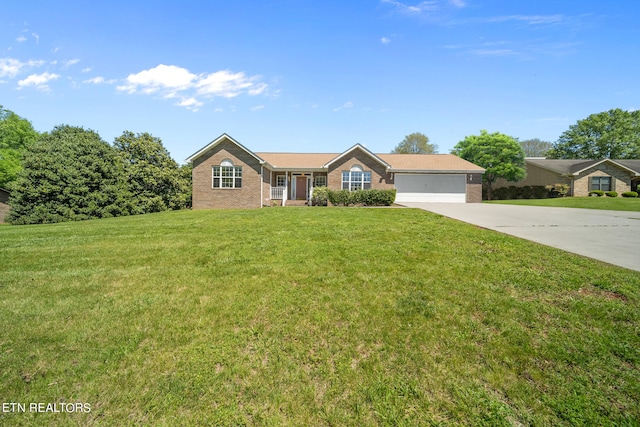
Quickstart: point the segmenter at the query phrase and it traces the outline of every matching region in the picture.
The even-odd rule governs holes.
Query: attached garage
[[[466,174],[405,174],[395,173],[396,203],[411,202],[437,202],[460,203],[466,203]]]

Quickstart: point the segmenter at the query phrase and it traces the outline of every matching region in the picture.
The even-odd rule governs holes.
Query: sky
[[[449,153],[458,142],[485,129],[524,140],[534,138],[555,142],[570,126],[592,114],[616,108],[631,110],[640,109],[640,1],[540,0],[344,0],[74,1],[27,0],[4,2],[0,16],[0,105],[29,120],[38,132],[50,131],[57,125],[66,124],[94,130],[109,144],[125,131],[147,132],[158,138],[179,163],[225,132],[253,151],[294,152],[342,152],[358,142],[377,154],[389,152],[409,134],[416,132],[425,133],[441,153]]]

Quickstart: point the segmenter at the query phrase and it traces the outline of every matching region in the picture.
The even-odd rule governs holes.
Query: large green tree
[[[523,150],[526,157],[546,157],[548,152],[553,146],[551,142],[540,140],[539,138],[527,139],[529,140],[520,141],[519,143]]]
[[[33,128],[30,122],[11,111],[0,106],[0,187],[9,187],[11,183],[15,180],[18,173],[22,168],[21,157],[25,150],[38,139],[39,135]]]
[[[516,182],[525,178],[526,174],[523,149],[513,137],[496,132],[491,134],[482,129],[480,135],[467,136],[454,147],[452,153],[460,157],[486,169],[482,179],[487,183],[487,195],[489,200],[491,200],[492,194],[492,184],[499,178],[503,178],[507,180]]]
[[[563,133],[548,154],[549,158],[566,159],[600,159],[604,158],[619,159],[640,159],[640,111],[636,110],[632,112],[619,109],[613,109],[608,111],[590,115],[586,119],[580,120]]]
[[[167,210],[181,209],[189,206],[191,201],[191,183],[190,174],[184,173],[163,145],[161,139],[146,133],[135,134],[126,130],[122,135],[116,138],[114,144],[118,158],[122,164],[134,207],[134,213],[147,213]]]
[[[78,127],[62,125],[43,135],[36,142],[29,146],[24,155],[23,168],[19,173],[10,198],[11,208],[8,221],[15,224],[47,223],[116,216],[129,213],[130,207],[122,169],[116,159],[116,153],[112,146],[102,140],[96,132]]]
[[[419,132],[415,132],[405,136],[404,140],[399,143],[391,152],[395,154],[435,154],[438,150],[438,146],[434,144],[430,144],[427,136]]]

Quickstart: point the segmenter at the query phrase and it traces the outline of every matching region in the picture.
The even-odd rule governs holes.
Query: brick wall
[[[474,174],[467,174],[466,187],[466,203],[482,203],[482,173],[476,173]]]
[[[261,166],[258,160],[237,145],[230,141],[223,140],[206,153],[194,160],[192,177],[193,181],[193,209],[234,208],[258,208],[262,206],[261,193],[261,188],[268,188],[269,184],[268,176],[263,180],[261,176]],[[230,160],[235,166],[242,166],[242,188],[212,188],[212,180],[213,166],[218,166],[226,159]],[[268,190],[264,194],[264,198],[269,197]]]
[[[365,172],[372,172],[372,177],[371,188],[378,189],[394,189],[394,184],[393,179],[386,171],[386,167],[359,149],[357,149],[332,164],[331,165],[328,172],[327,185],[329,189],[336,190],[342,189],[342,172],[350,170],[352,166],[357,165],[361,166]]]
[[[574,196],[588,196],[589,190],[589,178],[592,177],[608,176],[612,177],[612,190],[619,193],[630,191],[631,185],[631,180],[629,172],[622,170],[607,163],[603,163],[588,169],[575,179],[574,186]]]

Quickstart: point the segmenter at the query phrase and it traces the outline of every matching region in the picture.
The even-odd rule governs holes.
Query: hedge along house
[[[579,159],[575,160],[559,159],[525,158],[527,175],[524,180],[517,182],[511,182],[501,179],[496,181],[494,188],[513,186],[519,187],[530,186],[544,186],[558,184],[564,184],[569,185],[569,196],[588,196],[591,190],[614,191],[620,193],[637,190],[640,179],[640,160],[617,160],[609,159],[591,160]]]
[[[417,154],[374,154],[359,143],[341,153],[283,153],[253,152],[228,135],[225,133],[186,159],[193,165],[193,209],[229,208],[255,208],[272,205],[310,204],[314,187],[325,186],[334,190],[344,189],[352,191],[362,189],[397,189],[396,202],[481,202],[483,168],[450,154],[421,155]]]

